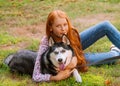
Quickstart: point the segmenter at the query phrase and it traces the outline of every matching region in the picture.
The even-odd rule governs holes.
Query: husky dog
[[[72,58],[74,55],[73,49],[71,48],[70,43],[66,36],[63,36],[62,40],[64,41],[56,43],[55,43],[51,37],[49,40],[49,46],[47,50],[42,54],[40,62],[41,68],[41,73],[45,74],[49,74],[56,75],[60,70],[64,70],[69,63],[71,62]],[[32,51],[28,50],[21,50],[17,52],[13,54],[12,54],[5,58],[4,63],[7,64],[12,72],[17,72],[23,74],[28,74],[32,76],[33,71],[35,62],[37,56],[37,52]],[[75,70],[74,68],[73,75],[75,78],[77,82],[82,82],[82,80],[76,68]]]

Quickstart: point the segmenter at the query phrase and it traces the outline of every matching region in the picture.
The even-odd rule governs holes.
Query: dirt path
[[[9,28],[10,35],[11,34],[15,36],[20,36],[31,37],[37,39],[41,39],[42,36],[45,35],[45,23],[40,23],[42,24],[34,25],[19,27]],[[75,25],[75,27],[85,28],[93,25],[94,24],[98,23],[98,22],[106,20],[110,20],[110,21],[114,20],[114,15],[106,14],[100,14],[96,15],[91,15],[80,18],[76,18],[75,20],[72,20],[73,25]]]
[[[45,23],[43,23],[38,25],[34,25],[19,27],[9,28],[9,33],[13,35],[14,36],[22,36],[36,39],[41,39],[44,34],[45,36]]]
[[[39,40],[41,40],[42,36],[45,35],[45,23],[40,23],[42,24],[34,25],[19,27],[13,27],[8,29],[8,31],[11,35],[16,36],[31,38]],[[114,20],[114,16],[116,15],[110,14],[99,14],[97,15],[93,15],[85,16],[81,18],[77,18],[73,20],[72,21],[73,25],[77,28],[78,28],[78,31],[81,31],[90,26],[92,26],[92,25],[97,23],[101,21],[108,20],[112,21]],[[18,48],[26,48],[24,47],[28,45],[28,43],[26,42],[21,42],[21,43],[14,45],[6,45],[0,46],[0,48],[5,50],[12,49],[17,47]]]
[[[115,17],[115,14],[98,14],[96,15],[91,15],[85,16],[81,18],[76,18],[76,19],[72,21],[75,26],[76,27],[77,27],[79,31],[85,30],[84,29],[94,25],[95,24],[96,24],[102,21],[106,20],[113,21]]]

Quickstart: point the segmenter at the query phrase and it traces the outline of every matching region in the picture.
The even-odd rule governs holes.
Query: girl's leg
[[[107,36],[112,43],[120,49],[120,33],[109,21],[105,21],[103,22],[102,22],[92,27],[91,27],[88,29],[80,33],[81,42],[82,44],[83,50],[87,48],[94,43],[99,39],[103,37],[103,36]]]
[[[100,53],[85,53],[85,56],[86,60],[88,63],[89,64],[96,62],[101,61],[108,58],[114,58],[115,56],[119,56],[120,54],[120,52],[119,52],[112,50],[110,52]],[[115,60],[111,60],[113,61],[104,62],[99,64],[99,65],[102,64],[107,64],[112,63],[117,61]]]

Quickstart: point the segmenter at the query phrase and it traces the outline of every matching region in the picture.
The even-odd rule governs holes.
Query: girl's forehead
[[[57,18],[54,18],[54,23],[61,22],[66,22],[66,18],[59,17],[55,17]]]

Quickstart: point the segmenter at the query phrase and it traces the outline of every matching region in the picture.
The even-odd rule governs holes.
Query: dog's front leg
[[[74,69],[73,74],[73,75],[76,80],[76,81],[81,83],[82,81],[82,79],[77,69]]]

